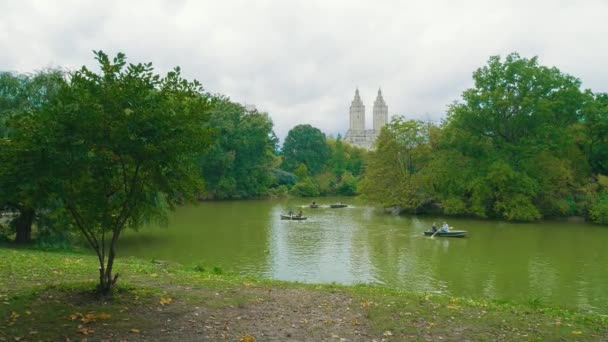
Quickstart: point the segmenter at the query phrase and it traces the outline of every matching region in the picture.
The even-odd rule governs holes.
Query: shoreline
[[[117,260],[116,269],[121,277],[112,299],[95,297],[93,290],[96,283],[95,257],[80,252],[48,251],[0,247],[0,328],[0,341],[60,339],[119,340],[225,340],[229,341],[336,340],[361,341],[440,340],[518,340],[545,339],[608,340],[608,316],[562,309],[532,302],[527,305],[409,292],[397,289],[366,285],[307,284],[228,275],[219,275],[168,262],[153,262],[132,258]]]

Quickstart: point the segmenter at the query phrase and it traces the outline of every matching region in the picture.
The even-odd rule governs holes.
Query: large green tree
[[[162,77],[155,73],[151,64],[127,64],[125,55],[119,54],[111,60],[102,51],[95,53],[101,72],[97,74],[85,67],[73,73],[69,83],[61,88],[56,98],[47,105],[40,116],[28,122],[30,134],[22,137],[31,146],[35,146],[36,157],[32,162],[46,172],[41,178],[46,188],[68,211],[76,228],[84,237],[97,254],[99,262],[99,291],[109,294],[118,277],[113,271],[117,242],[125,227],[137,228],[147,220],[162,217],[165,211],[185,201],[194,200],[202,185],[195,157],[209,145],[209,132],[203,127],[208,119],[209,99],[197,82],[189,82],[181,77],[179,67]]]
[[[367,197],[386,206],[398,206],[410,212],[415,212],[431,200],[430,194],[424,185],[424,170],[429,162],[430,155],[430,126],[420,121],[412,120],[406,120],[402,117],[395,117],[382,130],[376,144],[377,149],[369,154],[364,179],[362,183],[362,193]]]
[[[17,211],[19,215],[10,224],[16,234],[15,241],[21,243],[30,242],[33,223],[42,210],[48,212],[49,205],[47,193],[40,190],[39,175],[42,170],[32,163],[32,154],[35,148],[22,139],[14,139],[20,136],[29,134],[27,122],[37,119],[43,107],[55,97],[61,86],[65,85],[65,74],[60,70],[45,70],[32,75],[26,74],[16,74],[5,72],[0,73],[0,210],[7,209]]]
[[[503,60],[497,56],[491,57],[486,65],[473,73],[474,87],[463,92],[463,101],[450,106],[443,134],[443,152],[436,155],[445,159],[434,163],[440,168],[451,170],[464,186],[454,187],[448,183],[436,185],[440,192],[441,200],[449,200],[453,204],[460,200],[460,210],[482,216],[502,217],[511,220],[532,220],[541,217],[541,211],[550,214],[566,214],[568,206],[562,201],[576,177],[569,156],[575,141],[570,129],[581,120],[582,93],[578,79],[561,72],[557,69],[539,65],[536,57],[530,59],[522,58],[516,54],[510,54]],[[445,161],[458,165],[458,169],[451,168]],[[460,193],[448,193],[451,188]]]
[[[298,168],[300,164],[304,164],[312,175],[320,173],[323,169],[330,155],[329,148],[327,144],[325,135],[319,129],[307,124],[296,126],[288,132],[288,134],[283,145],[283,158],[282,169],[292,172]]]
[[[219,97],[213,100],[212,116],[206,126],[214,132],[215,140],[212,146],[201,157],[201,164],[202,176],[205,182],[205,192],[208,197],[217,198],[240,198],[257,197],[265,193],[273,180],[272,171],[277,140],[272,130],[273,124],[269,116],[265,113],[247,111],[243,106],[232,102],[228,98]]]

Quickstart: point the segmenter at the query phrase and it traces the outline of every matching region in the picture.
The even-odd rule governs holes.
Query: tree
[[[105,294],[110,293],[118,277],[113,271],[117,242],[123,229],[127,227],[137,228],[147,220],[164,217],[165,211],[185,201],[194,201],[202,185],[195,161],[197,155],[210,144],[209,133],[204,127],[210,106],[210,97],[206,95],[198,82],[188,82],[181,77],[179,67],[162,77],[156,74],[151,64],[127,64],[125,55],[120,53],[111,61],[105,53],[99,51],[94,53],[102,71],[98,74],[84,67],[72,74],[70,82],[61,88],[57,96],[44,110],[40,118],[28,122],[31,133],[23,138],[32,146],[36,146],[36,166],[46,171],[42,183],[69,213],[74,226],[84,237],[96,253],[99,261],[99,291]]]
[[[579,114],[582,97],[579,89],[580,81],[573,77],[562,73],[556,68],[540,66],[536,57],[530,59],[522,58],[515,52],[505,58],[504,63],[498,55],[490,57],[488,65],[478,69],[473,75],[475,86],[462,94],[464,102],[453,104],[448,111],[448,124],[477,137],[473,141],[485,140],[491,144],[495,151],[513,159],[524,158],[538,150],[557,150],[569,144],[566,132],[568,127],[579,120]]]
[[[593,173],[608,174],[608,94],[604,93],[594,94],[590,91],[586,91],[584,104],[582,110],[582,119],[580,125],[582,132],[582,136],[577,142],[587,157],[587,161]]]
[[[329,157],[329,149],[327,144],[325,135],[320,130],[309,125],[298,125],[289,131],[282,148],[284,159],[282,165],[282,169],[291,172],[295,170],[301,163],[305,164],[311,175],[315,175],[322,171]]]
[[[584,98],[580,90],[580,81],[558,70],[539,65],[536,57],[527,60],[514,53],[502,60],[497,56],[490,57],[488,64],[474,72],[473,77],[476,86],[463,92],[463,101],[450,106],[447,120],[443,128],[440,150],[432,162],[433,170],[448,170],[450,176],[445,178],[438,174],[430,176],[438,198],[448,204],[447,209],[479,216],[501,217],[510,220],[533,220],[541,217],[541,212],[549,214],[565,214],[568,209],[563,200],[572,189],[577,172],[572,162],[577,156],[572,152],[575,140],[571,129],[581,121],[581,109]]]
[[[391,122],[383,128],[377,141],[377,149],[369,154],[365,175],[362,185],[362,192],[365,196],[386,206],[398,206],[410,211],[416,211],[430,200],[430,196],[423,183],[424,177],[422,172],[428,163],[430,155],[429,126],[420,121],[411,120],[407,121],[402,117],[395,117]]]
[[[24,243],[31,241],[32,226],[42,209],[49,209],[47,193],[41,190],[38,176],[41,171],[31,162],[35,147],[27,144],[25,139],[14,139],[20,136],[29,134],[27,121],[36,120],[43,107],[55,97],[61,86],[65,84],[65,74],[60,70],[43,70],[33,75],[22,74],[0,73],[0,166],[0,210],[6,208],[18,211],[19,215],[10,223],[16,233],[15,242]]]
[[[219,198],[239,198],[256,197],[266,193],[273,180],[272,171],[276,146],[276,137],[272,131],[273,123],[267,114],[255,111],[249,112],[242,106],[222,97],[217,97],[214,101],[211,118],[206,126],[213,131],[216,138],[211,148],[202,155],[200,160],[202,176],[205,181],[206,194],[210,197]]]

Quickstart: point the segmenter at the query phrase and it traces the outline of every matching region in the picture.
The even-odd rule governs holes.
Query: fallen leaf
[[[572,334],[577,335],[581,335],[582,333],[582,331],[572,331]]]
[[[97,318],[101,320],[105,320],[111,318],[111,314],[105,313],[101,313],[97,315]]]
[[[168,297],[161,297],[160,300],[160,304],[162,305],[166,305],[171,303],[172,302],[172,298]]]
[[[93,331],[95,330],[85,327],[81,328],[76,331],[84,335],[89,335],[95,332]]]
[[[392,336],[392,335],[391,331],[385,331],[383,334],[383,336]]]
[[[249,335],[245,335],[240,337],[239,337],[238,341],[241,342],[254,342],[255,340],[255,338],[253,336]]]
[[[132,333],[139,334],[140,332],[140,330],[138,329],[132,329],[130,330]]]

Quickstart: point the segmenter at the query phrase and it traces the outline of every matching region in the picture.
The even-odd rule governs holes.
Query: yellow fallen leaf
[[[94,333],[94,330],[86,327],[84,327],[76,331],[84,335],[88,335]]]
[[[572,334],[577,335],[581,335],[582,333],[582,331],[572,331]]]
[[[130,330],[132,333],[139,334],[140,332],[140,330],[138,329],[132,329]]]
[[[90,313],[92,312],[85,314],[81,319],[82,322],[86,324],[87,323],[93,322],[97,320],[97,317],[95,313]]]
[[[239,337],[238,341],[241,342],[254,342],[255,340],[255,338],[253,336],[249,335],[245,335],[240,337]]]
[[[160,304],[162,305],[166,305],[171,303],[172,302],[172,298],[168,297],[161,297],[160,300]]]
[[[111,314],[105,313],[101,313],[97,315],[97,318],[101,320],[105,320],[111,318]]]

